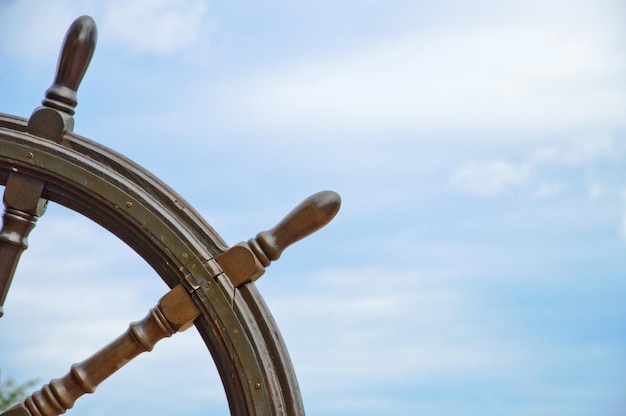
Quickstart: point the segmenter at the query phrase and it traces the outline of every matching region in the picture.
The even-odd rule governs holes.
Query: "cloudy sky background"
[[[447,415],[622,415],[626,410],[626,256],[626,5],[620,1],[352,1],[215,3],[197,0],[51,1],[0,1],[0,111],[28,117],[52,82],[61,40],[73,19],[85,13],[94,17],[99,30],[97,50],[79,92],[75,131],[121,152],[156,174],[199,210],[230,245],[271,227],[307,195],[329,188],[342,194],[343,207],[331,225],[285,252],[258,284],[283,333],[298,375],[307,413],[319,416],[400,414]],[[0,321],[0,367],[4,377],[43,382],[66,374],[71,363],[82,360],[125,330],[128,322],[142,318],[167,288],[131,250],[95,225],[61,207],[51,206],[33,231]],[[201,339],[193,329],[165,341],[102,384],[96,394],[80,399],[71,414],[95,415],[126,414],[229,414],[221,385]]]

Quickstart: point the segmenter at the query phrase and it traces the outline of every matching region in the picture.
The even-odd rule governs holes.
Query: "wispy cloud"
[[[512,162],[504,160],[493,160],[482,162],[473,161],[464,163],[451,174],[448,184],[453,188],[468,193],[483,196],[495,196],[505,191],[527,184],[534,178],[538,182],[534,192],[535,196],[545,197],[558,193],[566,187],[565,182],[570,179],[566,169],[577,168],[583,168],[588,165],[618,158],[624,158],[623,149],[615,144],[611,136],[607,135],[593,135],[551,145],[543,145],[519,162]],[[559,181],[543,179],[542,172],[547,169],[562,171]],[[597,196],[600,184],[590,185],[596,191],[588,191]]]
[[[168,57],[183,53],[204,54],[215,26],[215,22],[208,13],[208,4],[200,0],[176,1],[168,0],[123,2],[118,0],[100,3],[93,1],[54,0],[44,2],[23,1],[7,6],[0,5],[0,34],[3,40],[0,50],[11,55],[19,53],[20,59],[39,64],[54,61],[68,26],[75,18],[85,13],[96,18],[99,31],[98,42],[99,48],[106,47],[130,55]]]
[[[555,196],[562,192],[565,187],[562,183],[556,182],[543,182],[538,185],[534,193],[535,196],[539,198],[546,198],[550,197]]]
[[[208,41],[208,35],[213,26],[207,14],[208,6],[206,2],[198,0],[186,1],[165,0],[149,1],[151,0],[130,2],[122,1],[112,1],[105,3],[103,12],[102,35],[103,41],[113,43],[116,47],[127,49],[131,52],[142,54],[153,54],[159,56],[170,56],[180,51],[198,50],[199,46]]]
[[[61,42],[69,24],[77,17],[81,15],[80,10],[73,1],[65,0],[54,0],[41,3],[28,1],[20,2],[7,2],[11,5],[0,5],[0,36],[3,40],[0,44],[0,51],[11,56],[18,56],[30,65],[56,61]]]
[[[606,30],[597,31],[597,24],[585,27],[557,24],[551,19],[532,21],[533,17],[522,14],[516,20],[480,22],[480,26],[465,25],[447,30],[422,31],[384,39],[375,44],[365,45],[334,58],[324,57],[269,69],[246,80],[236,80],[237,85],[229,86],[229,96],[235,113],[245,114],[249,122],[266,127],[280,124],[288,127],[303,126],[347,127],[358,132],[443,131],[453,132],[460,140],[464,134],[476,140],[475,131],[517,131],[516,139],[526,139],[529,131],[561,131],[573,128],[623,124],[622,110],[626,104],[619,90],[624,83],[625,63],[620,37]],[[542,6],[535,5],[537,15],[542,13]]]
[[[483,196],[492,196],[497,194],[509,187],[519,185],[525,183],[529,176],[529,167],[523,164],[519,165],[502,161],[492,161],[483,163],[474,163],[472,162],[465,164],[455,171],[450,179],[451,186],[462,191]]]

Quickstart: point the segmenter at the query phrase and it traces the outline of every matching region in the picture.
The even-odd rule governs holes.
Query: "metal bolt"
[[[127,208],[131,208],[133,204],[131,203],[133,202],[127,202],[126,205]]]
[[[257,382],[254,387],[256,388],[254,389],[259,389],[261,388],[261,384]]]
[[[27,155],[27,158],[32,159],[34,158],[34,154],[31,152],[30,151]]]

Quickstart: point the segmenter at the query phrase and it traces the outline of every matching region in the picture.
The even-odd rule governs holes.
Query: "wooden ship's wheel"
[[[27,246],[27,237],[50,201],[60,204],[94,221],[125,242],[149,264],[170,289],[142,320],[131,323],[127,331],[87,359],[71,366],[67,374],[51,381],[0,416],[46,416],[62,414],[83,394],[92,393],[98,384],[142,352],[150,351],[158,340],[195,325],[212,356],[221,378],[232,415],[303,415],[304,411],[296,378],[278,328],[254,283],[287,246],[320,228],[330,221],[339,209],[340,197],[333,191],[323,191],[308,198],[275,227],[230,248],[207,222],[176,193],[147,171],[118,153],[72,132],[76,93],[95,48],[96,26],[90,17],[84,16],[75,20],[67,32],[60,56],[55,80],[29,119],[0,114],[0,184],[5,187],[3,200],[5,208],[0,235],[0,315],[20,256]]]

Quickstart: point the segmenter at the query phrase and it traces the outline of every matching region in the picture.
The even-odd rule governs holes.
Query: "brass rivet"
[[[206,286],[207,288],[211,286],[211,282],[209,281],[208,280],[205,284],[205,288]]]
[[[27,155],[27,158],[32,159],[34,158],[34,154],[31,152],[30,151]]]
[[[131,208],[133,204],[131,203],[133,202],[127,202],[126,205],[127,208]]]
[[[261,388],[261,384],[257,382],[254,387],[256,388],[254,389],[259,389]]]
[[[188,256],[188,254],[187,253],[183,253],[182,256],[183,258],[187,258]]]
[[[238,334],[239,330],[238,332],[238,329],[234,329],[233,332],[234,334]]]

